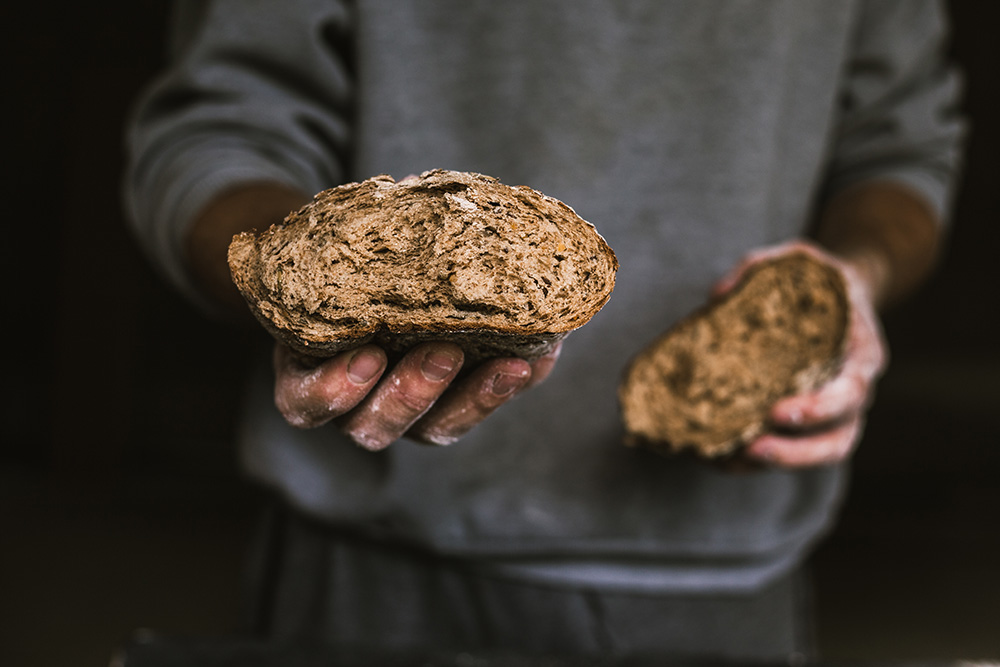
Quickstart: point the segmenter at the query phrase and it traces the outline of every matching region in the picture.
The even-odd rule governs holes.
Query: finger
[[[340,423],[342,429],[362,446],[373,451],[382,449],[401,437],[421,416],[427,412],[455,378],[462,364],[463,354],[459,346],[449,343],[428,343],[417,347],[407,354],[358,406],[344,417]]]
[[[860,437],[864,420],[858,416],[833,426],[826,430],[799,435],[768,434],[751,443],[745,450],[747,456],[769,464],[787,468],[799,468],[826,465],[845,460],[855,448]]]
[[[772,409],[770,416],[772,423],[781,428],[803,428],[827,422],[837,421],[864,411],[870,406],[877,380],[886,366],[887,351],[879,336],[872,330],[866,328],[863,332],[855,330],[849,343],[843,368],[837,376],[813,391],[788,397],[777,402]]]
[[[561,352],[561,341],[546,354],[530,363],[518,358],[495,359],[484,364],[462,382],[461,386],[450,389],[446,395],[408,432],[408,436],[416,440],[432,444],[444,445],[454,442],[486,418],[501,405],[518,393],[539,384],[551,374]]]
[[[744,262],[739,265],[719,279],[714,284],[711,288],[710,293],[710,298],[718,298],[723,296],[734,288],[739,283],[749,265]]]
[[[452,444],[525,387],[532,377],[532,366],[524,360],[515,358],[503,358],[485,362],[457,386],[452,387],[423,418],[419,420],[407,435],[418,441],[440,445]]]
[[[554,348],[546,354],[530,363],[531,372],[529,380],[522,389],[528,389],[536,386],[548,378],[555,366],[561,353],[562,345],[561,341],[556,344]]]
[[[791,396],[777,401],[771,410],[770,417],[772,425],[780,429],[807,429],[823,424],[841,421],[859,414],[866,410],[870,402],[871,381],[867,378],[855,373],[839,375],[813,392]]]
[[[306,364],[301,357],[283,345],[276,345],[273,360],[276,377],[274,398],[276,407],[291,425],[301,428],[311,428],[319,426],[349,411],[362,401],[376,383],[386,367],[386,355],[379,347],[370,345],[339,354],[314,366]]]

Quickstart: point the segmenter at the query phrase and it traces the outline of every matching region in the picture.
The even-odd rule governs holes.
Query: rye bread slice
[[[561,202],[524,186],[508,186],[491,177],[475,173],[435,170],[398,183],[385,175],[320,192],[311,203],[261,233],[247,232],[235,236],[228,251],[232,278],[261,324],[279,340],[303,354],[322,358],[373,341],[393,355],[426,340],[452,340],[464,346],[467,363],[493,356],[519,356],[530,360],[546,353],[565,335],[589,321],[610,298],[618,265],[614,253],[594,227]]]
[[[705,458],[718,458],[732,453],[765,432],[769,410],[779,398],[819,387],[840,369],[849,323],[849,306],[846,288],[839,270],[800,251],[752,267],[735,288],[718,300],[688,316],[635,356],[626,371],[618,393],[628,443],[645,445],[665,453],[688,451]]]

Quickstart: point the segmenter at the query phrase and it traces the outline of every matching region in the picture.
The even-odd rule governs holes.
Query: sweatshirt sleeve
[[[861,4],[852,47],[845,67],[841,97],[841,109],[832,151],[826,190],[829,195],[852,183],[874,179],[889,179],[904,183],[922,194],[943,220],[947,219],[952,189],[959,166],[964,126],[958,112],[961,85],[959,75],[945,60],[947,29],[945,14],[940,4],[932,0],[873,0]]]
[[[310,194],[339,183],[344,178],[345,158],[349,149],[353,83],[350,14],[346,3],[317,0],[215,0],[180,3],[172,36],[173,60],[168,70],[139,98],[127,132],[128,163],[125,178],[125,198],[128,215],[142,247],[168,278],[197,303],[206,305],[185,263],[182,247],[187,228],[200,209],[222,191],[245,183],[265,181],[287,184]]]

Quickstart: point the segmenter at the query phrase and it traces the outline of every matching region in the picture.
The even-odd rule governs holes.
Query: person
[[[601,313],[540,361],[498,358],[462,373],[462,349],[444,342],[420,345],[391,367],[381,349],[368,344],[306,368],[280,344],[255,376],[240,431],[240,458],[248,475],[280,498],[258,557],[256,628],[271,640],[404,650],[507,650],[527,654],[663,654],[738,659],[781,659],[810,647],[804,560],[835,519],[850,459],[887,354],[878,309],[911,293],[933,267],[944,228],[963,135],[956,74],[942,56],[947,29],[940,5],[924,0],[741,2],[457,1],[215,0],[178,5],[172,64],[141,98],[129,131],[128,205],[136,232],[155,263],[192,299],[210,311],[250,320],[228,275],[225,247],[237,231],[266,228],[325,188],[383,173],[400,178],[434,168],[475,171],[536,188],[569,204],[605,236],[621,263],[614,295]],[[817,391],[780,400],[770,415],[772,429],[744,450],[757,467],[740,472],[623,446],[615,390],[626,363],[640,349],[763,257],[803,247],[841,270],[849,285],[852,314],[848,353],[840,374]]]

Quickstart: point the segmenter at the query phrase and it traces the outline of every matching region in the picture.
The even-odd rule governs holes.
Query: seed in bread
[[[464,346],[468,359],[515,355],[530,359],[543,355],[568,333],[589,321],[610,298],[618,265],[614,253],[594,227],[561,202],[524,186],[508,186],[491,177],[473,173],[436,170],[397,183],[385,175],[323,191],[309,204],[263,232],[237,234],[229,248],[229,261],[233,279],[258,319],[276,338],[304,354],[322,357],[372,341],[398,353],[423,340],[452,340]]]
[[[818,387],[835,373],[841,362],[849,321],[848,295],[839,270],[803,252],[796,252],[753,266],[735,288],[718,301],[687,317],[637,355],[628,368],[618,391],[628,443],[646,445],[663,452],[691,451],[705,458],[726,456],[765,432],[770,407],[780,398]]]

